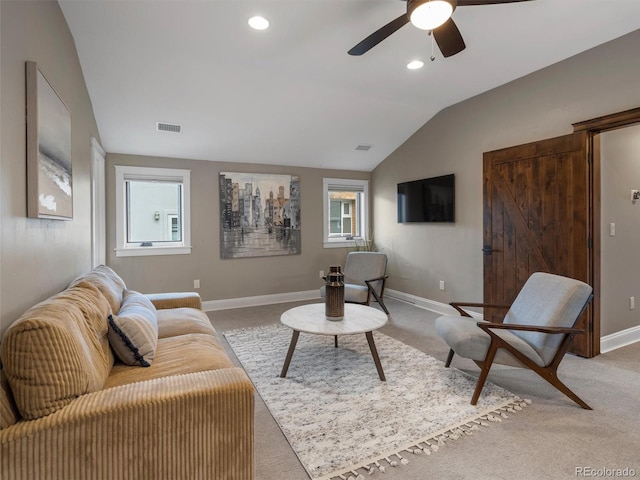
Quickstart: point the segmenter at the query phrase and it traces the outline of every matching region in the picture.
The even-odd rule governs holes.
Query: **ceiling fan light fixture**
[[[265,18],[261,16],[255,16],[250,18],[249,17],[248,23],[251,28],[258,30],[264,30],[268,28],[269,26],[269,21]]]
[[[407,13],[412,24],[416,27],[423,30],[432,30],[444,24],[451,16],[457,4],[456,0],[408,0],[407,7]]]
[[[416,70],[421,68],[424,66],[424,62],[423,62],[419,60],[414,60],[410,62],[409,62],[406,67],[410,70]]]

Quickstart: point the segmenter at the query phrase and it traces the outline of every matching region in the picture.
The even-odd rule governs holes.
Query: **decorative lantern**
[[[343,319],[344,315],[344,275],[341,271],[341,266],[337,265],[333,265],[328,268],[330,269],[329,273],[326,277],[325,290],[325,315],[328,320],[338,321]]]

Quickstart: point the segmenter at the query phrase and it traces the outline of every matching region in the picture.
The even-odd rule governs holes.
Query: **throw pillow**
[[[112,310],[108,302],[95,286],[86,285],[69,288],[30,308],[6,330],[0,347],[4,373],[8,379],[13,397],[22,417],[29,420],[39,418],[56,412],[82,395],[102,389],[112,367],[114,358],[107,338],[108,334],[107,319]]]
[[[112,313],[117,313],[121,306],[123,298],[123,291],[127,288],[121,277],[114,271],[110,268],[104,265],[100,265],[89,272],[77,278],[71,282],[70,287],[76,286],[80,283],[89,283],[97,287],[111,305]]]
[[[158,326],[156,309],[148,298],[137,292],[130,290],[124,290],[122,305],[117,315],[109,315],[109,330],[108,335],[110,344],[118,358],[127,365],[149,367],[154,359],[158,341]]]

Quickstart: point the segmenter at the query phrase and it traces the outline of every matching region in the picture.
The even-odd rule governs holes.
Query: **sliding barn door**
[[[537,271],[559,274],[581,280],[592,285],[589,184],[590,172],[588,161],[588,137],[584,131],[570,135],[485,153],[484,160],[484,302],[494,304],[510,304],[531,274]],[[591,306],[581,318],[579,326],[587,330],[587,334],[575,336],[573,352],[583,356],[593,356],[593,312]],[[502,317],[505,311],[487,311],[487,319]]]

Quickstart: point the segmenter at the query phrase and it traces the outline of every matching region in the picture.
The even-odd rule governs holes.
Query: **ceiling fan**
[[[451,17],[457,6],[471,6],[514,3],[532,0],[405,0],[407,4],[407,12],[376,31],[348,51],[350,55],[358,56],[365,53],[405,25],[410,22],[419,29],[426,30],[433,33],[434,38],[444,57],[449,57],[463,51],[466,46],[458,28]]]

